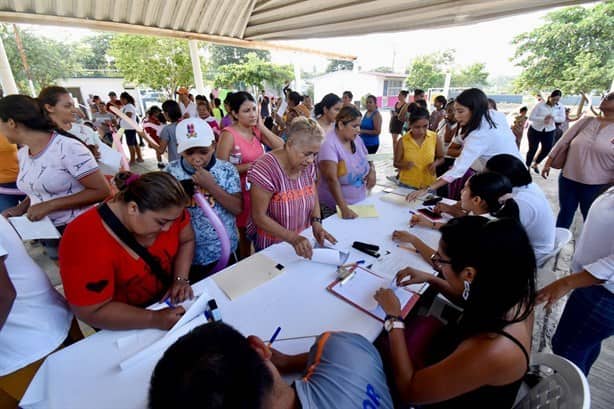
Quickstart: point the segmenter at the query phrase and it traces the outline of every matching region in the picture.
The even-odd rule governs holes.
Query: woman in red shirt
[[[194,236],[189,217],[185,207],[189,199],[180,184],[170,175],[164,172],[153,172],[140,176],[126,172],[116,176],[115,182],[120,191],[112,200],[88,211],[76,218],[66,229],[60,247],[60,270],[66,297],[77,317],[95,328],[120,330],[146,328],[170,329],[184,312],[184,308],[174,305],[194,296],[188,278],[194,250]],[[153,311],[142,308],[155,302],[166,300],[171,304],[169,308]]]

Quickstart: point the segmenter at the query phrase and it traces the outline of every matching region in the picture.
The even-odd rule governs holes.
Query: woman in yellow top
[[[401,139],[397,141],[394,151],[394,167],[399,169],[399,182],[410,187],[420,189],[428,186],[436,180],[436,167],[443,163],[444,159],[444,153],[443,144],[435,132],[428,130],[429,120],[429,114],[427,109],[416,107],[410,111],[409,120],[409,130]]]
[[[19,170],[17,155],[17,146],[9,142],[5,136],[0,134],[0,188],[16,189],[16,181]],[[19,200],[23,199],[23,196],[4,194],[0,191],[0,212],[8,208],[16,206]]]

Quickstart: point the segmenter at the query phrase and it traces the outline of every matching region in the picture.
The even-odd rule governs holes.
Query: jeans
[[[574,290],[568,300],[552,341],[552,348],[554,353],[564,357],[575,363],[587,376],[593,364],[600,354],[602,341],[614,334],[614,294],[601,285],[593,286]]]
[[[559,202],[560,210],[557,217],[556,226],[566,228],[570,227],[577,208],[579,203],[583,219],[585,220],[590,207],[592,203],[598,195],[607,185],[602,184],[592,185],[577,182],[564,177],[561,171],[559,178]]]
[[[12,195],[0,194],[0,213],[6,209],[16,206],[19,202],[26,197],[22,195]],[[0,183],[0,187],[13,189],[17,188],[16,183],[12,182],[13,183]]]
[[[526,163],[527,167],[530,167],[532,163],[538,147],[541,142],[541,149],[535,161],[538,164],[547,156],[552,148],[554,140],[555,131],[538,131],[531,127],[529,127],[527,135],[528,137],[529,147],[526,158]]]

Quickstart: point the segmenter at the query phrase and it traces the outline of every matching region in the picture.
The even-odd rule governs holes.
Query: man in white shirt
[[[589,211],[580,237],[577,243],[572,265],[574,273],[550,284],[538,293],[538,302],[547,302],[546,308],[568,293],[573,290],[568,300],[552,341],[553,352],[572,361],[587,375],[599,355],[602,341],[614,335],[614,240],[612,240],[612,231],[614,227],[614,187],[611,187],[594,201]]]
[[[197,108],[196,104],[190,100],[189,95],[189,91],[186,87],[182,87],[176,92],[179,96],[179,104],[183,118],[198,118]]]

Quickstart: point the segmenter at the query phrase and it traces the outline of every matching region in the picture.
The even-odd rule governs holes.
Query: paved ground
[[[614,337],[611,337],[604,345],[598,360],[592,369],[589,378],[589,383],[591,387],[593,409],[609,409],[614,408],[614,349]],[[557,258],[549,263],[540,273],[540,284],[551,281],[555,277],[560,277],[569,273],[572,258],[576,239],[581,231],[582,222],[578,212],[572,228],[574,239],[561,252]],[[563,307],[565,300],[561,300],[554,309],[546,321],[543,317],[543,312],[539,307],[536,313],[536,322],[533,351],[542,350],[550,351],[550,339],[555,329]],[[375,160],[378,184],[388,184],[385,177],[395,174],[392,165],[392,141],[385,125],[380,147]],[[558,210],[558,187],[556,182],[558,177],[558,171],[553,170],[548,181],[533,173],[534,180],[544,191],[556,214]],[[48,273],[53,283],[61,292],[61,282],[56,264],[46,257],[40,245],[30,246],[30,252]],[[151,149],[144,148],[145,163],[134,165],[133,170],[139,173],[157,170],[155,156]],[[388,123],[388,112],[383,112],[384,125]],[[526,137],[520,150],[526,152]],[[84,328],[85,332],[90,333],[89,328]]]

